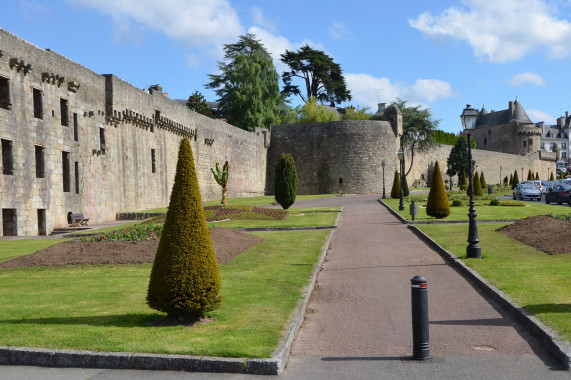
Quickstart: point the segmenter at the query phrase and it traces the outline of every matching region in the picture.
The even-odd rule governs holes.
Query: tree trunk
[[[222,192],[222,198],[221,203],[222,205],[226,205],[227,203],[226,197],[227,189],[226,187],[223,187]]]

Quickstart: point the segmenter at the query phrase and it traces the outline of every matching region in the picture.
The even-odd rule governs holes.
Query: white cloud
[[[203,47],[208,45],[225,43],[229,40],[234,39],[242,33],[243,29],[236,12],[227,0],[211,0],[207,1],[191,0],[164,0],[160,1],[150,0],[68,0],[72,5],[88,7],[109,15],[113,18],[118,35],[125,31],[127,37],[131,31],[141,27],[159,31],[189,47]]]
[[[523,87],[528,84],[544,87],[546,85],[544,80],[542,76],[536,73],[530,72],[526,72],[524,73],[517,74],[508,82],[510,86],[519,87]]]
[[[335,39],[339,40],[346,41],[350,39],[352,34],[351,33],[343,22],[336,21],[331,23],[331,25],[328,30],[329,31],[329,35]]]
[[[264,16],[263,11],[262,9],[256,6],[255,6],[253,7],[252,8],[252,16],[254,24],[258,26],[271,32],[276,32],[277,28],[274,23]]]
[[[543,121],[547,124],[551,124],[552,125],[556,123],[556,119],[554,117],[547,113],[543,111],[535,109],[527,109],[526,112],[530,119],[534,122],[539,122]]]
[[[541,0],[462,0],[464,8],[451,7],[434,16],[428,12],[423,13],[413,20],[409,20],[409,25],[419,30],[427,37],[434,39],[453,39],[467,42],[472,48],[476,57],[496,63],[515,61],[534,51],[545,49],[551,58],[561,58],[567,56],[571,50],[571,24],[566,20],[558,19],[555,13],[555,7],[547,4]]]
[[[370,107],[374,112],[377,108],[378,97],[381,102],[389,103],[394,101],[397,97],[407,101],[412,105],[425,105],[439,99],[452,97],[456,95],[449,83],[436,79],[420,79],[410,86],[404,83],[393,83],[387,78],[377,78],[367,74],[351,74],[349,73],[345,75],[347,86],[351,91],[354,103],[364,105]]]

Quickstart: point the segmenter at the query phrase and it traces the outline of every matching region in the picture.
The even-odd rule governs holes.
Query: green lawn
[[[301,209],[295,209],[293,213],[289,215],[283,220],[233,220],[208,223],[213,227],[236,228],[257,228],[296,227],[333,226],[339,214],[338,212],[317,212],[313,209],[309,210],[313,212],[304,213]]]
[[[519,201],[514,203],[524,203],[526,206],[489,206],[490,200],[479,200],[475,202],[475,207],[477,215],[477,220],[512,220],[525,218],[538,215],[544,215],[548,213],[563,214],[567,214],[571,212],[569,207],[553,205],[548,205],[544,203],[524,202]],[[450,207],[451,213],[448,217],[439,220],[446,221],[468,221],[469,206],[462,206],[460,207]],[[399,199],[386,198],[381,200],[406,219],[411,220],[409,208],[411,202],[405,202],[405,211],[398,211]],[[439,219],[426,215],[426,202],[417,202],[418,208],[418,213],[415,217],[415,220],[422,221],[435,221]],[[512,203],[512,201],[506,200],[500,200],[506,203]]]
[[[466,263],[494,285],[504,292],[529,312],[560,333],[567,341],[571,341],[571,247],[568,254],[551,256],[494,231],[505,224],[478,224],[478,232],[482,249],[482,259],[466,259]],[[465,254],[467,243],[468,225],[434,225],[418,225],[417,227],[430,236],[446,249],[461,258],[466,258]]]
[[[221,308],[209,314],[214,321],[194,328],[180,327],[151,327],[147,323],[163,316],[146,306],[145,300],[151,265],[54,267],[0,269],[0,345],[76,349],[222,356],[227,357],[269,357],[280,340],[313,270],[329,231],[297,231],[293,232],[267,232],[255,234],[265,238],[264,242],[250,249],[221,268],[223,302]]]

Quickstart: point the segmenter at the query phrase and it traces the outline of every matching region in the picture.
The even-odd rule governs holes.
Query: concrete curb
[[[417,236],[438,253],[455,268],[462,274],[474,282],[482,290],[499,304],[523,325],[542,341],[547,348],[557,359],[561,361],[565,369],[571,370],[571,344],[565,340],[556,332],[545,325],[535,317],[531,315],[500,290],[490,283],[475,271],[466,265],[462,260],[445,249],[415,226],[408,224],[408,228],[412,230]]]
[[[288,360],[294,338],[302,323],[306,308],[315,285],[317,277],[327,254],[334,231],[333,229],[328,236],[318,261],[314,269],[309,283],[304,292],[302,297],[281,341],[271,358],[258,358],[254,359],[238,358],[203,357],[182,355],[142,354],[123,352],[102,352],[90,351],[0,346],[0,365],[36,366],[49,367],[119,369],[156,370],[195,372],[234,373],[265,375],[277,375],[281,374]],[[341,209],[333,228],[337,227],[340,216],[343,210]]]

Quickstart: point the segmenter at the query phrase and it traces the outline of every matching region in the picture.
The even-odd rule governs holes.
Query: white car
[[[518,198],[522,200],[526,199],[526,198],[530,200],[535,199],[541,201],[542,192],[534,184],[528,183],[520,183],[514,188],[513,193],[513,198],[514,200]]]

